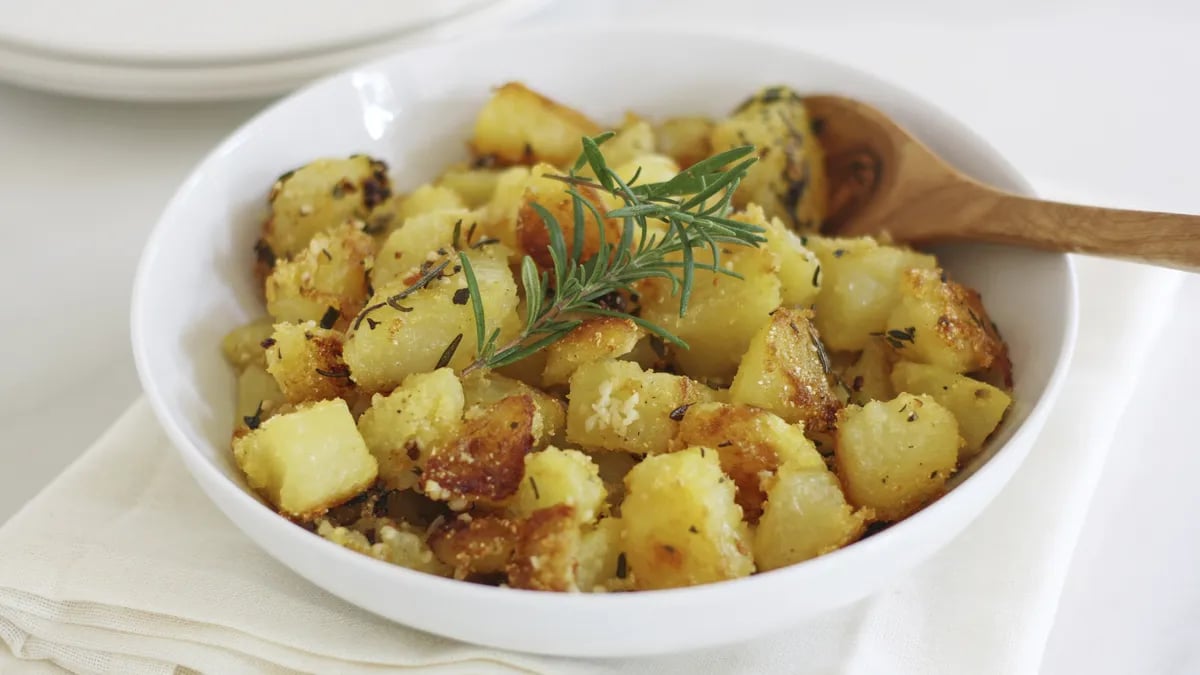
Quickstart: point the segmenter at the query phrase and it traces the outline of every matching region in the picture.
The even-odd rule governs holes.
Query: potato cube
[[[527,395],[531,397],[538,412],[537,420],[533,431],[535,439],[535,447],[544,447],[547,443],[561,442],[565,430],[566,416],[566,408],[563,401],[541,390],[528,385],[518,380],[491,371],[474,371],[461,379],[467,414],[471,415],[479,409],[489,406],[511,396],[520,395]]]
[[[238,465],[246,475],[249,485],[261,493],[283,514],[301,518],[313,517],[350,499],[372,485],[377,477],[377,464],[357,430],[346,403],[341,400],[329,400],[302,406],[293,412],[277,415],[265,421],[256,429],[234,440],[233,451]]]
[[[358,419],[358,428],[371,453],[378,461],[380,478],[388,489],[400,490],[412,487],[418,480],[413,468],[422,466],[435,447],[449,443],[458,433],[464,411],[464,394],[460,382],[450,369],[444,368],[428,373],[419,373],[408,376],[401,385],[387,395],[374,394],[370,407]]]
[[[409,374],[433,371],[456,342],[452,355],[445,364],[459,371],[476,358],[475,321],[464,275],[455,257],[451,259],[438,277],[416,290],[411,287],[418,279],[407,278],[397,279],[378,289],[365,308],[353,321],[345,345],[344,356],[355,382],[366,391],[385,391],[400,384]],[[515,313],[517,305],[516,283],[503,257],[494,256],[484,249],[469,253],[484,305],[486,332],[501,329],[501,344],[519,329]]]
[[[680,317],[680,296],[672,293],[670,283],[662,279],[653,279],[641,285],[642,318],[665,329],[688,343],[689,348],[675,351],[674,358],[688,377],[725,384],[732,378],[756,331],[781,302],[781,285],[777,274],[779,261],[769,249],[724,245],[720,253],[720,265],[740,275],[741,279],[703,270],[695,270],[693,290],[685,316]],[[696,250],[696,261],[705,265],[714,262],[707,251]]]
[[[312,321],[300,324],[286,323],[276,324],[267,351],[267,371],[273,376],[289,402],[316,401],[346,396],[354,387],[349,370],[342,358],[344,338],[340,332],[320,328]]]
[[[875,339],[868,342],[856,360],[842,372],[842,381],[849,390],[849,400],[853,403],[862,405],[872,400],[886,401],[894,397],[895,393],[891,379],[892,363],[895,357],[893,353],[886,347],[881,339]]]
[[[873,335],[884,331],[890,314],[900,300],[900,277],[905,270],[916,268],[932,268],[937,264],[933,257],[897,247],[880,245],[871,238],[840,239],[809,236],[806,245],[819,258],[820,270],[818,277],[821,287],[816,302],[816,327],[829,349],[856,351],[864,348]]]
[[[657,126],[655,135],[658,151],[672,158],[682,168],[686,168],[712,155],[712,146],[710,138],[714,124],[711,119],[703,117],[674,117],[665,120]]]
[[[531,395],[519,395],[506,398],[467,417],[457,438],[435,448],[426,462],[421,478],[422,491],[432,499],[448,502],[452,509],[461,510],[478,501],[488,504],[500,503],[516,494],[524,477],[525,456],[532,450],[534,442],[533,430],[540,424],[538,412]]]
[[[222,340],[222,351],[228,363],[236,369],[241,370],[253,364],[266,368],[265,348],[261,344],[272,336],[274,321],[268,317],[263,317],[238,327],[226,334]]]
[[[516,546],[518,533],[518,522],[506,517],[494,515],[478,515],[456,518],[445,522],[431,532],[429,539],[430,547],[439,560],[452,568],[454,578],[464,579],[479,575],[492,575],[505,572]]]
[[[819,337],[812,325],[810,311],[779,308],[768,318],[760,323],[754,338],[745,354],[729,391],[731,402],[759,407],[771,412],[790,423],[803,422],[807,432],[823,432],[832,428],[841,405],[829,381],[829,364]]]
[[[273,376],[269,374],[263,366],[251,364],[239,374],[237,388],[237,408],[235,418],[235,429],[243,430],[248,428],[250,424],[258,424],[267,419],[287,401]]]
[[[566,504],[559,504],[535,511],[519,524],[517,539],[512,559],[507,568],[509,585],[513,588],[559,592],[578,591],[576,573],[582,541],[578,518],[573,507]]]
[[[345,330],[351,319],[362,307],[368,295],[367,275],[375,250],[375,241],[360,229],[359,224],[350,222],[312,237],[307,247],[297,252],[292,260],[279,262],[264,284],[268,313],[278,322],[320,321],[323,327]]]
[[[897,390],[918,394],[927,394],[953,414],[958,422],[959,431],[965,442],[962,457],[970,457],[977,453],[1001,421],[1011,402],[1011,397],[1003,391],[989,384],[933,366],[902,361],[893,368],[891,380]]]
[[[560,504],[571,506],[576,520],[580,523],[590,523],[598,518],[604,507],[606,491],[597,466],[588,456],[576,450],[561,450],[553,446],[525,456],[525,478],[509,506],[510,511],[517,517],[526,517],[541,509]]]
[[[660,154],[649,153],[638,155],[627,161],[619,164],[609,163],[615,172],[627,183],[637,175],[637,184],[664,182],[669,180],[679,173],[680,168],[672,158]],[[623,200],[607,194],[606,203],[612,208],[618,208],[624,205]]]
[[[262,243],[273,257],[288,258],[305,249],[314,235],[341,225],[350,219],[366,219],[370,212],[390,198],[391,187],[386,164],[365,155],[357,155],[344,159],[319,159],[280,177],[272,187],[269,198],[272,213],[263,225]]]
[[[825,468],[824,461],[811,442],[803,435],[803,427],[790,425],[771,413],[753,407],[718,403],[699,403],[687,409],[674,442],[676,447],[700,447],[702,453],[716,452],[722,469],[733,481],[737,489],[736,499],[748,522],[756,522],[761,514],[765,494],[761,483],[782,465],[788,463],[807,468]]]
[[[603,144],[601,148],[608,166],[617,167],[632,161],[638,157],[648,155],[655,151],[654,129],[648,121],[627,113],[625,119],[614,135]],[[589,176],[594,176],[589,164],[579,173]],[[653,182],[639,179],[640,183]],[[576,155],[580,154],[578,149]]]
[[[688,405],[714,399],[715,394],[711,389],[687,378],[664,373],[644,372],[636,363],[609,360],[584,364],[577,369],[571,379],[567,418],[567,441],[587,449],[622,450],[638,454],[666,452]]]
[[[767,499],[764,512],[754,533],[754,556],[758,570],[763,571],[795,564],[840,548],[859,538],[864,530],[865,520],[863,512],[852,509],[846,501],[837,478],[824,467],[810,468],[786,462],[773,477],[767,479]]]
[[[688,586],[747,576],[755,570],[749,551],[748,531],[734,497],[734,484],[722,473],[716,452],[701,453],[699,447],[650,457],[635,467],[626,478],[627,496],[622,506],[622,520],[625,526],[625,552],[629,569],[635,575],[638,589],[656,589]]]
[[[945,278],[941,271],[936,269],[911,269],[901,277],[899,302],[887,319],[885,340],[906,360],[931,364],[959,373],[988,369],[996,359],[1006,359],[1006,348],[989,319],[977,292]]]
[[[543,375],[543,383],[547,386],[567,384],[575,371],[581,364],[621,357],[631,352],[645,332],[632,320],[613,317],[596,317],[588,319],[564,337],[546,348],[546,363]]]
[[[597,135],[601,128],[581,113],[541,95],[516,82],[510,82],[497,89],[490,100],[486,103],[477,116],[470,145],[476,157],[489,157],[502,164],[531,164],[544,161],[557,167],[571,164],[581,152],[580,137]]]
[[[827,189],[822,148],[811,131],[809,117],[801,98],[794,92],[784,87],[768,87],[756,94],[736,109],[730,117],[717,123],[712,132],[711,141],[714,153],[750,144],[757,147],[758,160],[750,169],[734,196],[734,206],[743,207],[750,203],[761,204],[769,217],[780,217],[790,227],[800,232],[817,231],[825,217]]]
[[[614,590],[626,590],[630,588],[628,570],[624,558],[622,537],[624,529],[621,519],[609,517],[601,520],[593,527],[589,529],[585,528],[581,536],[576,573],[576,586],[583,592]]]
[[[419,270],[421,266],[439,262],[454,253],[455,231],[459,236],[459,247],[464,248],[478,241],[483,236],[477,226],[478,216],[464,209],[454,209],[427,213],[413,216],[403,221],[403,226],[390,233],[380,248],[371,273],[372,286],[380,288],[401,277],[420,276]]]
[[[477,209],[490,202],[496,190],[498,182],[503,170],[483,168],[472,168],[463,166],[451,168],[442,174],[437,181],[437,185],[453,190],[468,209]]]
[[[902,393],[889,402],[872,401],[861,407],[851,405],[841,413],[837,432],[836,465],[850,502],[858,506],[872,509],[881,521],[896,521],[905,518],[941,495],[946,481],[955,471],[961,441],[954,416],[930,396]]]

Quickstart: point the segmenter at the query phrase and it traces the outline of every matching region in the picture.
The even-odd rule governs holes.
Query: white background
[[[624,22],[645,25],[710,25],[734,32],[766,35],[868,69],[932,101],[985,136],[1046,196],[1124,207],[1200,212],[1200,2],[1001,2],[860,0],[845,2],[670,0],[653,4],[636,0],[564,0],[532,21]],[[5,356],[0,381],[0,522],[9,516],[89,444],[139,394],[128,345],[128,299],[135,264],[143,240],[172,190],[207,149],[266,102],[193,105],[131,105],[59,97],[0,85],[0,225],[8,253],[0,257],[0,349]],[[1192,353],[1200,336],[1199,277],[1187,280],[1176,315],[1150,365],[1112,452],[1077,550],[1046,655],[1044,673],[1198,673],[1200,665],[1200,523],[1191,515],[1200,504],[1192,479],[1200,465],[1200,444],[1189,427],[1200,366]],[[598,86],[620,95],[620,82],[597,82]],[[646,45],[647,67],[653,67],[654,45]]]

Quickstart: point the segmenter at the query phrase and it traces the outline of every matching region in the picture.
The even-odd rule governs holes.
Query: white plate
[[[0,42],[12,49],[35,52],[52,59],[150,65],[240,63],[252,60],[275,60],[381,40],[387,36],[418,29],[494,2],[496,0],[354,0],[350,2],[311,0],[0,0]]]
[[[489,31],[519,20],[548,4],[552,0],[490,0],[485,4],[477,4],[475,9],[425,27],[329,51],[317,51],[288,58],[223,64],[211,63],[142,63],[74,59],[46,51],[26,49],[0,40],[0,79],[27,87],[60,93],[100,98],[147,101],[194,101],[241,99],[276,95],[287,92],[317,77],[422,41],[445,39],[464,34]]]
[[[517,78],[602,120],[616,122],[627,109],[655,118],[681,114],[725,114],[759,86],[783,83],[804,91],[841,93],[866,100],[891,114],[954,165],[981,180],[1015,191],[1027,192],[1027,185],[987,144],[929,104],[859,71],[788,48],[730,37],[662,31],[539,31],[425,46],[338,75],[285,99],[240,128],[203,160],[171,200],[146,247],[135,283],[131,326],[137,367],[149,402],[199,485],[231,520],[267,552],[321,588],[377,614],[434,633],[501,648],[577,656],[626,656],[707,647],[760,636],[864,597],[930,556],[969,524],[1006,484],[1033,444],[1062,381],[1073,347],[1077,309],[1073,274],[1068,256],[1000,246],[958,245],[940,252],[949,272],[981,291],[1010,345],[1016,385],[1014,407],[970,475],[931,506],[879,534],[814,560],[752,577],[691,588],[619,594],[557,594],[482,586],[423,574],[360,555],[307,532],[276,514],[249,490],[229,451],[236,379],[217,348],[224,332],[264,312],[252,268],[252,245],[260,234],[267,189],[280,173],[321,156],[368,153],[386,160],[402,189],[431,178],[448,163],[462,158],[472,120],[494,85]]]

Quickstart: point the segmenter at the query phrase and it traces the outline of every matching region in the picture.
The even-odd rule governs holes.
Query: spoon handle
[[[1196,272],[1200,272],[1200,216],[1104,208],[1038,200],[1002,192],[976,185],[987,193],[972,195],[972,206],[965,209],[964,217],[954,221],[953,232],[943,232],[949,238],[979,240],[1028,246],[1057,251],[1092,254]]]

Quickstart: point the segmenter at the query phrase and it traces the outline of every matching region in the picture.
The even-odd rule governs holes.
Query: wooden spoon
[[[994,242],[1066,252],[1087,253],[1200,272],[1200,216],[1112,209],[1052,202],[1014,195],[982,184],[956,170],[880,111],[864,103],[839,96],[812,96],[804,99],[818,137],[824,147],[831,194],[826,229],[842,236],[877,235],[886,231],[894,240],[911,243],[960,240]]]

